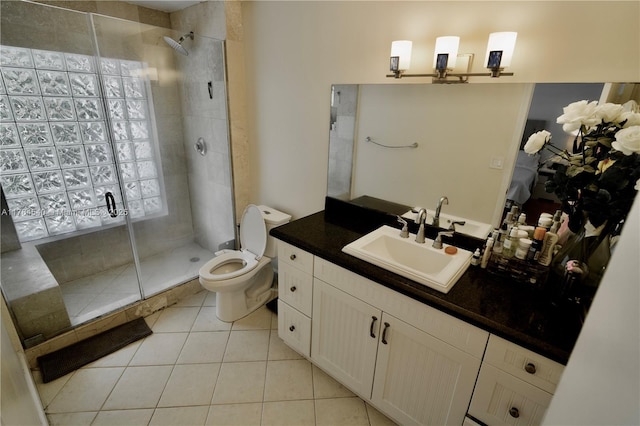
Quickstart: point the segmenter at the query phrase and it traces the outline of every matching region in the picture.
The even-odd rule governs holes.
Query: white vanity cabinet
[[[306,357],[310,357],[311,325],[313,278],[313,255],[298,248],[278,240],[278,335],[291,347]]]
[[[488,333],[317,257],[314,264],[314,277],[311,359],[316,364],[400,424],[462,424],[469,404],[487,340]]]
[[[541,423],[565,366],[491,334],[469,411],[470,415],[487,424],[537,425]]]

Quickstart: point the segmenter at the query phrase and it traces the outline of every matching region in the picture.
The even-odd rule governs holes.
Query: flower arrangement
[[[589,102],[584,100],[572,103],[563,109],[563,114],[557,118],[557,123],[563,124],[563,130],[568,133],[577,133],[574,140],[572,152],[560,149],[550,144],[551,135],[546,129],[532,134],[523,148],[530,156],[546,148],[556,155],[550,160],[556,163],[556,171],[552,179],[548,180],[545,185],[545,191],[556,194],[562,203],[562,210],[569,216],[569,230],[576,232],[589,223],[594,227],[615,226],[627,216],[637,192],[640,188],[640,114],[637,103],[631,101],[624,105],[609,103],[598,105],[597,101]]]

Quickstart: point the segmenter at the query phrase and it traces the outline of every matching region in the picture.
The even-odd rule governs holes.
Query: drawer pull
[[[527,363],[525,367],[525,371],[530,374],[535,374],[536,372],[536,366],[532,363]]]
[[[384,345],[388,344],[388,343],[386,339],[386,335],[387,331],[390,326],[390,324],[386,322],[385,321],[381,341]]]
[[[292,333],[295,329],[295,326],[293,325],[292,324],[289,328],[289,329]]]
[[[372,338],[376,338],[375,334],[374,333],[374,326],[377,320],[377,317],[375,316],[371,316],[372,319],[370,327],[370,335]]]
[[[296,286],[292,286],[290,289],[291,292],[295,292],[297,290]]]
[[[518,409],[514,407],[512,407],[509,409],[509,413],[511,417],[515,418],[519,418],[520,414]]]
[[[296,255],[295,254],[291,254],[290,256],[290,260],[293,261],[296,259]]]

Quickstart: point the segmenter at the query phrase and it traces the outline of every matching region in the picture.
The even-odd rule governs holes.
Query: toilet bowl
[[[275,297],[276,293],[272,289],[274,281],[274,271],[272,261],[276,256],[277,252],[274,239],[268,235],[269,230],[275,227],[288,222],[291,216],[265,206],[248,205],[244,212],[240,226],[240,234],[241,250],[224,250],[217,252],[215,256],[199,269],[199,281],[204,288],[210,291],[216,292],[216,316],[222,321],[231,322],[241,318],[256,310]]]

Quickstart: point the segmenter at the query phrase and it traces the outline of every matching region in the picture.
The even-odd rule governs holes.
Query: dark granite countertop
[[[561,363],[566,364],[581,327],[578,315],[574,312],[554,309],[541,291],[525,284],[497,276],[477,267],[470,266],[468,270],[447,294],[442,293],[342,252],[343,247],[383,224],[394,225],[395,211],[391,215],[378,212],[364,217],[361,212],[354,212],[361,216],[357,222],[336,220],[336,216],[350,213],[342,211],[339,215],[327,205],[325,210],[273,229],[270,234],[277,238],[421,302],[440,310]],[[482,240],[461,241],[465,246]]]

